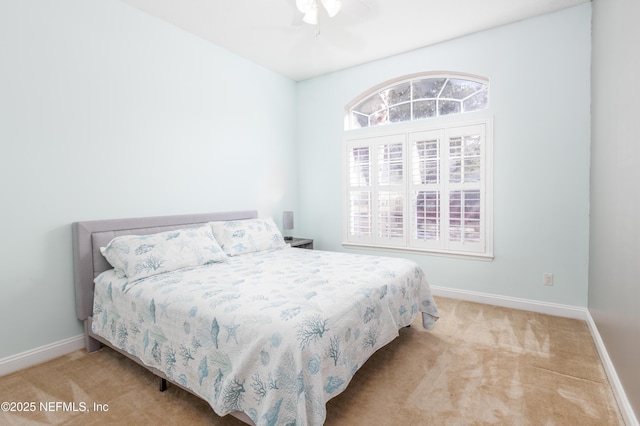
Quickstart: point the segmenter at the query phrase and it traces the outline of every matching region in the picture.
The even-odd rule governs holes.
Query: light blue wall
[[[454,70],[483,75],[491,78],[495,134],[495,261],[487,262],[409,255],[424,267],[433,285],[582,306],[586,306],[588,222],[590,5],[488,31],[297,84],[115,0],[6,0],[0,3],[0,182],[0,325],[0,359],[82,333],[75,315],[71,252],[71,221],[255,208],[279,221],[282,209],[296,210],[296,234],[315,238],[318,249],[341,250],[343,105],[368,88],[393,77],[426,70]],[[542,272],[554,272],[556,284],[551,288],[542,286]]]
[[[343,113],[345,105],[361,93],[378,84],[396,77],[419,72],[448,70],[488,76],[491,86],[490,100],[494,117],[494,192],[495,261],[489,262],[376,251],[364,251],[412,258],[422,265],[432,285],[583,307],[587,305],[590,114],[590,30],[591,4],[584,5],[488,31],[298,83],[297,139],[299,143],[300,226],[296,233],[316,239],[315,246],[321,249],[342,250],[343,187],[342,178],[343,140]],[[542,285],[543,272],[553,272],[555,283],[552,287]]]
[[[261,215],[273,215],[279,223],[283,209],[297,209],[295,123],[296,83],[258,66],[115,0],[3,0],[0,5],[0,236],[0,358],[81,334],[82,328],[75,315],[72,269],[71,222],[80,220],[192,213],[241,209],[259,209]]]

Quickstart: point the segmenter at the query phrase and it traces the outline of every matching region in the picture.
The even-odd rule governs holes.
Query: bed
[[[77,316],[85,325],[85,343],[88,353],[106,345],[144,366],[159,377],[163,387],[167,380],[207,401],[218,415],[234,415],[248,424],[265,425],[322,425],[326,416],[326,402],[342,392],[358,369],[374,352],[394,339],[402,327],[409,326],[417,315],[422,314],[422,326],[429,329],[438,318],[438,311],[421,268],[413,262],[404,259],[291,248],[285,241],[271,218],[259,219],[256,210],[204,214],[76,222],[72,224]]]

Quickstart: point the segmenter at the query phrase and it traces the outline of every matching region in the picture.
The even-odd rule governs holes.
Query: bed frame
[[[169,382],[193,394],[190,390],[168,379],[165,374],[158,370],[144,364],[136,357],[112,346],[108,341],[92,333],[91,329],[94,295],[94,278],[112,267],[100,253],[100,247],[104,247],[114,238],[121,235],[144,235],[193,226],[213,221],[240,220],[258,218],[258,212],[254,210],[184,215],[75,222],[72,226],[74,278],[77,318],[84,322],[85,336],[85,347],[88,353],[93,352],[105,345],[126,356],[147,369],[160,378],[159,390],[164,391]],[[246,414],[238,412],[230,414],[248,424],[254,424]]]

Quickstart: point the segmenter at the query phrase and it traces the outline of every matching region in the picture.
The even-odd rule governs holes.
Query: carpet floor
[[[435,298],[442,317],[430,331],[422,329],[419,319],[409,328],[402,329],[398,338],[374,354],[355,375],[347,389],[328,403],[326,425],[600,425],[624,425],[613,394],[586,323],[582,321],[444,298]],[[219,418],[205,402],[171,384],[166,392],[159,392],[157,378],[130,360],[106,347],[92,354],[80,350],[42,364],[0,377],[0,402],[10,402],[14,411],[0,411],[0,425],[51,425],[168,424],[238,426],[244,424],[233,417]]]

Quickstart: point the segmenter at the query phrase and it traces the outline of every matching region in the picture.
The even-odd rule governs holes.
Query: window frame
[[[493,252],[493,118],[489,109],[480,111],[439,117],[350,130],[345,132],[343,143],[343,246],[356,248],[381,249],[392,251],[408,252],[491,261],[494,257]],[[482,201],[481,225],[483,233],[482,251],[476,249],[469,251],[455,245],[424,243],[426,244],[411,244],[413,215],[411,197],[412,191],[410,158],[411,146],[410,137],[420,133],[470,128],[475,126],[484,126],[483,153],[481,157],[481,167],[483,171],[483,178],[480,185]],[[373,214],[372,233],[370,237],[350,238],[350,206],[349,199],[351,188],[349,183],[350,175],[350,145],[359,140],[362,146],[367,145],[367,141],[376,140],[380,143],[403,136],[404,154],[403,182],[404,186],[403,223],[403,241],[386,241],[375,234],[376,227],[375,208]],[[448,152],[438,156],[441,162],[446,161]],[[441,202],[441,209],[448,210],[448,206]],[[374,179],[376,173],[370,172],[370,179]],[[441,229],[448,229],[445,224]],[[447,150],[443,146],[440,150]],[[440,173],[445,173],[441,168]]]
[[[489,80],[484,77],[467,73],[450,72],[442,71],[436,71],[434,72],[425,72],[412,74],[399,77],[386,81],[371,88],[357,97],[347,104],[345,108],[344,125],[345,131],[367,128],[385,127],[389,125],[394,125],[410,121],[435,120],[451,116],[467,115],[489,110],[490,100],[490,87]],[[425,79],[466,80],[482,84],[486,87],[487,101],[487,107],[481,110],[467,111],[441,115],[437,111],[435,117],[413,119],[405,121],[387,122],[376,125],[371,125],[364,127],[353,127],[353,121],[352,110],[365,100],[386,90],[407,83]],[[412,93],[410,99],[400,103],[391,105],[388,107],[396,107],[402,104],[410,104],[413,112],[413,103],[422,99],[413,99]],[[438,96],[434,98],[444,101],[449,99]],[[455,101],[462,101],[460,98]]]

